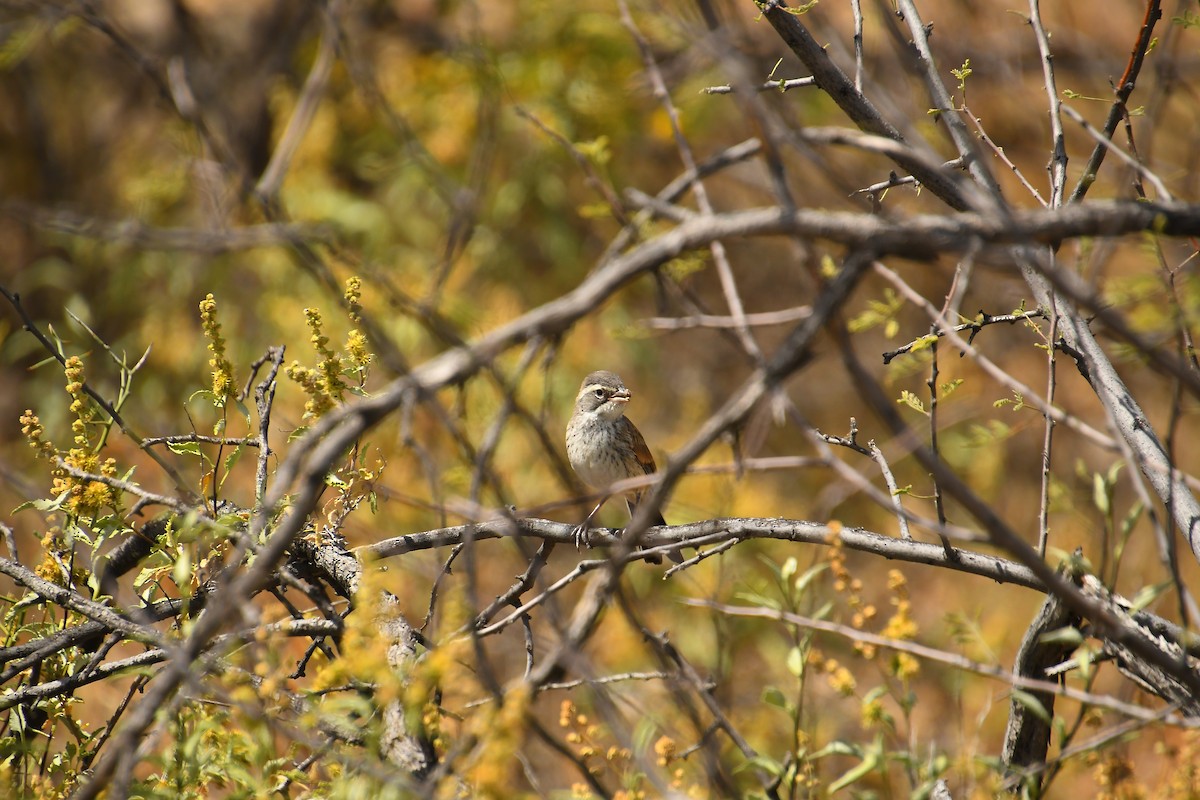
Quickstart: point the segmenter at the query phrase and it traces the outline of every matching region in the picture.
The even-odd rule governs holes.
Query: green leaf
[[[798,595],[802,596],[814,579],[830,566],[826,561],[812,566],[796,579],[795,584],[795,589]]]
[[[938,342],[939,337],[935,334],[931,333],[914,340],[910,349],[910,353],[915,353],[929,348]]]
[[[735,599],[746,602],[755,606],[777,610],[782,607],[779,598],[765,595],[760,592],[750,591],[741,591],[734,594]]]
[[[783,773],[783,765],[779,762],[766,756],[759,754],[738,765],[734,770],[735,773],[755,768],[764,770],[773,776],[777,776]]]
[[[970,425],[966,434],[964,446],[975,449],[991,447],[1011,437],[1013,432],[1011,427],[999,420],[989,420],[986,425],[974,424]]]
[[[60,510],[70,494],[69,490],[62,493],[57,497],[52,499],[40,499],[31,501],[18,507],[18,510],[30,506],[42,512],[52,512]]]
[[[895,291],[890,289],[885,289],[883,300],[869,300],[867,309],[862,312],[847,323],[848,330],[853,333],[861,332],[894,321],[904,303]],[[894,328],[888,332],[894,335]]]
[[[1121,534],[1125,537],[1129,536],[1145,510],[1145,506],[1141,500],[1137,500],[1133,504],[1129,511],[1122,520],[1120,527]]]
[[[927,413],[923,403],[915,394],[907,390],[902,390],[901,395],[897,402],[902,405],[906,405],[910,408],[922,414]]]
[[[878,753],[872,751],[856,766],[846,772],[828,786],[828,794],[832,795],[838,791],[857,782],[878,768],[880,763]]]
[[[655,720],[649,716],[643,716],[637,722],[632,735],[634,752],[645,752],[651,749],[660,732],[660,728]]]
[[[1169,581],[1165,581],[1153,585],[1141,587],[1131,600],[1132,611],[1141,611],[1150,605],[1165,593],[1173,588],[1173,582]]]
[[[190,405],[193,401],[198,399],[207,401],[215,407],[219,407],[221,401],[216,394],[209,389],[200,389],[193,392],[187,399],[186,404]]]
[[[1172,17],[1171,22],[1176,25],[1184,29],[1195,28],[1200,28],[1200,14],[1195,14],[1190,11],[1185,10],[1183,15]]]
[[[861,757],[863,751],[863,747],[840,740],[836,740],[823,747],[812,754],[812,759],[818,759],[827,757],[833,755],[839,755]]]
[[[1104,476],[1096,472],[1093,476],[1093,504],[1106,518],[1111,512],[1112,504],[1111,488],[1106,482]]]
[[[787,698],[781,690],[774,686],[768,686],[763,691],[761,698],[763,702],[789,712],[791,711],[790,703]]]
[[[46,23],[40,20],[20,25],[14,25],[10,27],[5,38],[0,44],[0,68],[7,72],[20,63],[31,53],[35,50],[46,34]]]
[[[1077,646],[1083,642],[1084,638],[1081,632],[1077,629],[1071,626],[1066,626],[1040,635],[1037,640],[1042,643],[1053,644],[1059,644]]]
[[[575,146],[579,153],[596,165],[603,166],[610,161],[612,154],[608,136],[602,135],[594,139],[586,141],[577,142]]]
[[[170,451],[179,455],[189,455],[200,456],[201,452],[200,447],[198,442],[168,442],[167,446]]]
[[[1051,722],[1051,717],[1047,710],[1038,698],[1031,693],[1014,687],[1011,691],[1013,699],[1022,706],[1028,709],[1037,717],[1048,724]]]
[[[1095,671],[1095,667],[1092,650],[1087,647],[1081,647],[1076,651],[1075,656],[1078,666],[1080,676],[1085,682],[1091,680]]]
[[[819,0],[812,0],[795,7],[782,9],[794,16],[799,16],[806,13],[818,4]]]
[[[951,73],[958,81],[958,87],[960,91],[965,89],[966,80],[972,73],[970,66],[970,59],[966,59],[960,69],[950,69]]]
[[[797,678],[802,678],[804,673],[805,663],[804,654],[798,646],[793,646],[789,651],[786,660],[787,669]]]
[[[190,582],[192,566],[192,560],[189,548],[183,548],[174,564],[172,572],[172,578],[176,585],[182,587],[187,586]]]
[[[223,466],[226,473],[229,473],[242,457],[245,451],[244,445],[237,445],[234,450],[227,455],[223,462]],[[223,477],[222,484],[224,479]]]
[[[789,581],[796,572],[798,568],[798,560],[794,557],[788,557],[784,563],[780,570],[780,578],[783,583]]]
[[[887,694],[888,690],[887,686],[881,685],[873,688],[864,695],[863,702],[866,703],[871,702]]]

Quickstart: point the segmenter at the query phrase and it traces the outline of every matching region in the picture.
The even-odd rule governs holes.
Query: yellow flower
[[[661,766],[665,767],[676,757],[677,745],[673,738],[663,735],[654,743],[654,751],[657,757],[657,763]]]
[[[869,729],[887,721],[888,717],[879,698],[874,698],[863,702],[860,709],[861,717],[861,724],[864,729]]]
[[[856,682],[853,676],[847,668],[843,667],[837,667],[829,676],[828,680],[831,687],[840,694],[847,697],[852,695],[856,687]]]
[[[212,390],[217,399],[218,406],[222,406],[234,395],[234,383],[232,365],[225,355],[226,345],[217,316],[217,303],[210,292],[199,305],[203,333],[208,340],[208,349],[213,354],[209,362],[212,373]]]
[[[361,322],[361,279],[357,276],[353,276],[347,279],[344,295],[347,305],[348,315],[352,322],[359,325]]]
[[[919,671],[919,661],[908,653],[896,653],[892,660],[891,671],[896,677],[907,681],[914,677]]]

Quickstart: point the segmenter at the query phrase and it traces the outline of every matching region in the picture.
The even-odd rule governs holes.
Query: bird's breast
[[[566,441],[568,457],[574,470],[583,481],[594,488],[601,488],[631,475],[621,455],[619,427],[612,422],[585,419],[573,421],[568,427]]]

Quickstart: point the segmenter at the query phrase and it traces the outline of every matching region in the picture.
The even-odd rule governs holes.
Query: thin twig
[[[1118,146],[1084,119],[1082,115],[1069,106],[1063,105],[1061,111],[1082,127],[1084,131],[1097,141],[1098,148],[1110,151],[1120,160],[1153,186],[1161,199],[1169,201],[1174,199],[1173,195],[1166,187],[1161,178],[1133,157],[1127,154]]]
[[[784,92],[796,88],[816,86],[816,80],[811,77],[804,78],[771,80],[763,83],[756,87],[759,92],[777,91]],[[727,84],[707,87],[700,91],[706,94],[717,95],[730,94],[734,92],[734,87]]]
[[[900,499],[901,493],[888,463],[881,450],[872,438],[866,447],[857,442],[858,427],[856,418],[851,417],[849,431],[847,437],[838,437],[824,434],[819,431],[813,431],[827,443],[842,446],[869,457],[878,465],[887,485],[893,506],[896,511],[902,540],[911,540],[912,536],[908,523],[908,516]],[[946,524],[943,518],[941,524]]]
[[[735,606],[697,599],[684,599],[686,605],[707,608],[733,616],[772,619],[813,630],[834,634],[858,642],[892,650],[1006,682],[1013,687],[1048,692],[1085,704],[1107,709],[1134,719],[1160,721],[1186,728],[1200,728],[1200,719],[1151,709],[1119,700],[1111,696],[1082,691],[1053,681],[1039,680],[1016,674],[999,666],[978,662],[957,654],[909,641],[878,635],[850,626],[769,608]]]
[[[1056,311],[1052,308],[1049,314],[1050,326],[1047,338],[1047,370],[1046,409],[1043,413],[1045,424],[1043,440],[1039,521],[1038,554],[1044,558],[1048,544],[1049,528],[1050,494],[1052,479],[1051,467],[1052,463],[1052,449],[1055,420],[1049,409],[1053,407],[1056,384],[1056,349],[1055,345],[1058,329],[1058,319]]]
[[[740,321],[731,316],[708,315],[700,314],[683,317],[655,317],[643,319],[638,322],[639,326],[654,330],[674,331],[701,328],[715,328],[728,329],[740,324],[752,326],[767,326],[792,323],[800,321],[811,315],[812,309],[808,305],[770,312],[747,313]]]
[[[1125,69],[1116,86],[1115,97],[1100,135],[1103,140],[1110,140],[1125,112],[1125,106],[1134,89],[1146,56],[1154,41],[1154,27],[1162,15],[1160,0],[1149,0],[1144,18]],[[1109,148],[1099,142],[1092,152],[1069,199],[1069,204],[1079,203],[1094,184]]]
[[[678,113],[649,44],[642,35],[635,22],[625,0],[618,0],[621,20],[636,42],[652,84],[656,97],[666,112],[672,131],[674,140],[684,166],[688,171],[695,171],[697,167],[691,148],[683,134]],[[761,364],[765,357],[746,322],[744,307],[723,242],[715,237],[709,245],[723,293],[731,314],[737,322],[734,331],[747,356],[756,364]],[[712,215],[714,210],[702,180],[697,180],[692,187],[700,212],[705,215]],[[652,504],[643,504],[652,509]]]
[[[1030,10],[1030,23],[1034,31],[1043,69],[1044,84],[1048,99],[1051,128],[1051,155],[1047,168],[1050,174],[1050,206],[1056,208],[1062,206],[1065,191],[1066,171],[1068,161],[1061,115],[1061,101],[1058,96],[1049,35],[1045,29],[1041,17],[1039,0],[1029,0]]]

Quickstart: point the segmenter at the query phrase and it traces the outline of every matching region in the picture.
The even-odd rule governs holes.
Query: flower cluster
[[[116,461],[111,458],[103,460],[94,452],[88,436],[94,413],[94,408],[84,389],[85,374],[82,360],[75,355],[66,359],[64,373],[67,380],[66,389],[71,398],[73,446],[63,455],[45,437],[45,431],[38,415],[28,408],[20,417],[22,432],[29,445],[39,456],[55,462],[51,470],[53,496],[61,500],[62,507],[74,516],[94,518],[101,515],[105,509],[120,510],[121,492],[110,483],[79,477],[78,472],[115,480],[117,473]]]
[[[217,304],[211,292],[199,305],[203,332],[208,341],[208,348],[212,355],[209,362],[212,373],[212,390],[217,399],[217,406],[222,407],[235,393],[232,366],[226,355],[226,345],[217,316]]]
[[[361,279],[354,275],[347,280],[344,296],[346,302],[348,318],[358,327],[351,330],[347,337],[345,348],[350,364],[360,374],[360,379],[365,378],[365,370],[369,366],[372,357],[369,351],[366,337],[360,329],[362,325],[361,286]]]
[[[899,570],[893,569],[888,572],[888,587],[893,596],[891,602],[896,609],[881,633],[888,638],[906,641],[914,640],[919,629],[912,615],[912,604],[905,576]],[[911,654],[898,652],[893,655],[889,663],[889,671],[896,677],[906,681],[915,676],[919,669],[919,663]]]
[[[330,339],[325,333],[321,312],[314,308],[306,308],[304,312],[306,323],[310,331],[310,343],[320,359],[315,367],[306,367],[294,361],[286,370],[288,377],[300,385],[308,397],[305,407],[305,418],[317,419],[339,404],[348,388],[343,376],[356,374],[359,386],[365,384],[367,369],[372,359],[365,334],[356,327],[349,332],[345,346],[345,357],[341,356],[330,347]],[[357,326],[362,325],[361,280],[355,276],[346,281],[344,297],[349,318]]]

